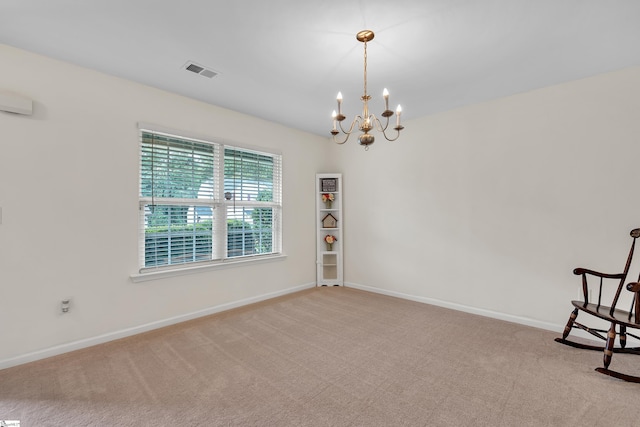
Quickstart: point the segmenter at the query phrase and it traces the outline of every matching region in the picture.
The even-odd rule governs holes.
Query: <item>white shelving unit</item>
[[[343,233],[342,190],[342,175],[338,173],[316,174],[316,244],[317,286],[343,286]],[[323,194],[332,194],[334,199],[329,206],[323,199]],[[324,239],[328,235],[335,237],[336,241],[329,247]]]

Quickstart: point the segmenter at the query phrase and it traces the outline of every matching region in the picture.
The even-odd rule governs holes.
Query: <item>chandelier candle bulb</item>
[[[337,130],[337,119],[336,121],[337,114],[335,110],[332,112],[333,124],[333,129],[334,131]]]
[[[383,91],[383,95],[385,102],[385,110],[388,110],[389,100],[389,93],[387,89],[385,87]]]
[[[396,110],[396,114],[397,120],[396,127],[400,127],[400,118],[402,111],[401,105],[398,105],[397,109]]]
[[[343,97],[342,96],[341,92],[338,92],[337,98],[338,108],[338,114],[341,114],[341,105]]]

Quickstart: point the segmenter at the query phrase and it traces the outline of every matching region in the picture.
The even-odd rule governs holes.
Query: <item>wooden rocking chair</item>
[[[562,338],[556,338],[554,341],[567,345],[579,348],[604,352],[604,368],[595,368],[598,372],[627,381],[640,383],[640,377],[632,376],[609,370],[613,353],[629,353],[640,354],[640,347],[632,348],[626,348],[627,335],[640,340],[639,336],[627,332],[627,328],[640,329],[640,277],[637,282],[627,284],[627,290],[634,293],[631,308],[627,311],[616,308],[620,296],[630,267],[634,252],[636,240],[640,235],[640,228],[631,230],[630,234],[633,240],[623,272],[615,274],[609,274],[583,268],[574,268],[574,274],[581,276],[584,301],[571,301],[574,308],[564,329]],[[605,346],[595,346],[566,340],[573,328],[579,328],[604,341]],[[611,323],[608,330],[590,328],[575,321],[580,310]],[[615,279],[618,283],[615,295],[610,305],[602,305],[603,285],[604,279]],[[591,303],[589,299],[589,286],[588,279],[591,275],[599,279],[598,298],[597,304]],[[619,334],[619,347],[614,347],[615,339]],[[616,332],[616,325],[619,325],[619,333]],[[600,333],[607,333],[606,337]]]

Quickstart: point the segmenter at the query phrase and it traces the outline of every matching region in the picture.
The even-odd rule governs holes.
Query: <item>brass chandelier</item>
[[[369,113],[368,101],[372,98],[367,93],[367,42],[371,41],[374,37],[374,32],[370,30],[362,30],[356,34],[356,39],[364,44],[364,93],[361,98],[364,105],[362,115],[359,115],[354,118],[348,130],[344,129],[342,123],[346,118],[342,113],[342,95],[340,91],[337,96],[338,112],[334,110],[332,114],[333,122],[333,128],[331,132],[334,141],[338,144],[344,144],[349,138],[357,124],[358,128],[362,133],[358,138],[359,143],[368,149],[370,145],[374,143],[375,139],[369,132],[375,129],[383,134],[388,141],[395,141],[400,135],[400,131],[405,128],[400,124],[400,119],[402,110],[400,105],[398,105],[395,113],[396,117],[396,125],[393,129],[397,132],[395,137],[391,138],[385,133],[389,125],[390,117],[394,115],[393,111],[389,110],[389,93],[385,87],[383,94],[385,105],[385,110],[380,114],[386,120],[384,124],[373,114]],[[335,137],[342,132],[345,135],[343,140],[339,140]]]

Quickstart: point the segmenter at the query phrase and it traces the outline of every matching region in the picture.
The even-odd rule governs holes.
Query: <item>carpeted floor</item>
[[[72,353],[0,371],[0,419],[21,420],[21,427],[70,426],[580,426],[640,426],[640,385],[621,382],[593,371],[601,362],[601,353],[570,348],[553,342],[557,334],[538,329],[347,288],[317,288]],[[611,368],[634,374],[640,373],[640,357],[616,353]]]

